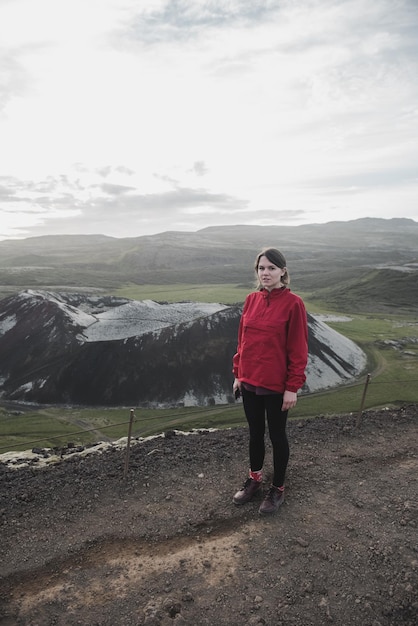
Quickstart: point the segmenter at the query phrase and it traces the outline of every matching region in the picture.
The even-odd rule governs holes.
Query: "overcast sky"
[[[418,0],[0,0],[0,239],[53,234],[103,234],[119,237],[153,234],[169,230],[193,231],[212,225],[241,224],[303,224],[370,217],[408,217],[418,221]]]

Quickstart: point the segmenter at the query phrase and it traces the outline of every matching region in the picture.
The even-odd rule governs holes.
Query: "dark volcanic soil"
[[[1,480],[0,499],[1,540],[0,625],[61,626],[101,626],[234,625],[304,626],[329,624],[367,626],[414,625],[418,624],[418,507],[417,406],[405,406],[399,409],[365,413],[359,430],[352,415],[289,423],[291,453],[285,502],[276,516],[267,519],[258,515],[259,500],[238,508],[232,504],[232,494],[240,487],[247,471],[247,431],[243,428],[184,436],[166,436],[137,444],[131,451],[129,477],[123,482],[125,452],[117,449],[83,458],[73,455],[52,468],[12,470],[0,465]],[[266,487],[271,470],[271,448],[267,448]]]

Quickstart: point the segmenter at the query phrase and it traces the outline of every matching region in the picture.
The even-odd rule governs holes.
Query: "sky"
[[[169,231],[196,231],[204,227],[240,224],[289,225],[343,221],[367,217],[418,219],[418,0],[35,0],[0,0],[0,240],[55,234],[101,234],[117,237],[135,237]]]

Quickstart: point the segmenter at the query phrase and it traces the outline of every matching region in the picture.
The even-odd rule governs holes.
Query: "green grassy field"
[[[371,375],[363,408],[373,408],[418,402],[418,324],[414,315],[357,314],[348,312],[343,314],[352,320],[328,322],[331,327],[359,344],[367,354],[369,360],[368,371]],[[69,408],[51,407],[46,409],[30,411],[13,415],[10,410],[0,408],[0,454],[10,450],[22,450],[34,447],[57,447],[72,442],[76,444],[86,444],[109,439],[116,439],[127,435],[131,408]],[[193,428],[225,428],[245,424],[241,402],[233,405],[156,410],[135,408],[133,436],[146,436],[160,433],[170,429],[189,430]],[[188,285],[176,285],[156,287],[130,285],[111,293],[132,298],[172,302],[184,300],[231,303],[242,302],[250,288],[232,285],[213,285],[205,288]],[[290,414],[290,419],[297,419],[342,413],[359,413],[366,377],[366,373],[354,384],[323,392],[301,396],[297,406]],[[309,301],[309,294],[301,294],[305,300],[308,311],[314,314],[322,313],[334,314],[324,303]],[[388,340],[399,344],[387,344]]]
[[[243,302],[246,296],[251,290],[251,285],[247,286],[232,284],[216,284],[210,285],[190,284],[152,285],[139,285],[130,283],[108,293],[116,296],[139,300],[152,300],[160,302],[179,302],[183,301],[206,302],[216,302],[226,304],[234,304],[239,302]]]

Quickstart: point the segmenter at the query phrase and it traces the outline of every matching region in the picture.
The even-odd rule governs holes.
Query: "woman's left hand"
[[[292,408],[296,405],[297,401],[297,393],[285,390],[283,397],[282,410],[283,411],[285,411]]]

